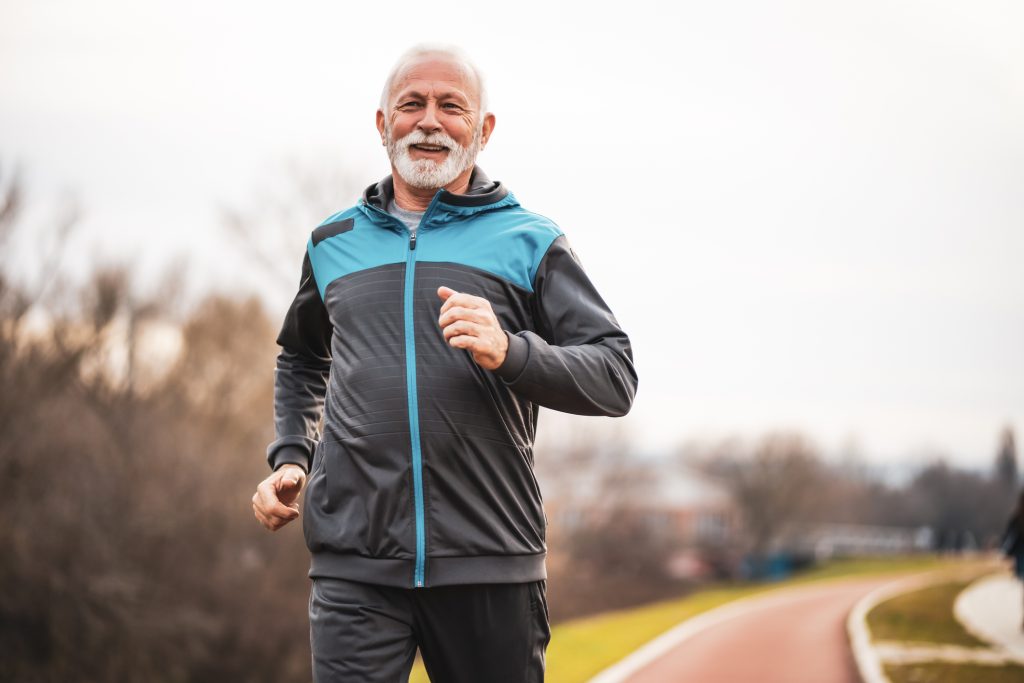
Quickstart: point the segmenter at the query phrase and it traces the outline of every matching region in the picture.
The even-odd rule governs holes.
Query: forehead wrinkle
[[[438,93],[438,88],[432,84],[424,88],[410,85],[398,90],[395,95],[396,104],[401,100],[411,97],[426,100],[433,98],[439,100],[449,98],[459,98],[469,103],[469,99],[463,91],[457,88],[442,90]]]
[[[452,89],[456,91],[464,98],[467,103],[476,102],[478,106],[482,106],[480,84],[477,80],[475,72],[467,65],[457,60],[446,59],[442,56],[426,56],[406,64],[394,77],[391,92],[391,98],[396,98],[400,95],[405,94],[405,90],[411,81],[420,81],[428,83],[447,83],[453,85]],[[426,67],[431,62],[440,62],[455,68],[458,74],[457,78],[446,77],[430,79],[424,74],[418,72]],[[471,92],[475,97],[471,97]]]

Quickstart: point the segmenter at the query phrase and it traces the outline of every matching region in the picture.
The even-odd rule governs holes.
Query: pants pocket
[[[546,579],[528,583],[528,588],[530,599],[530,642],[528,650],[528,659],[525,669],[528,683],[542,683],[544,679],[546,649],[550,641],[551,635],[546,595]]]

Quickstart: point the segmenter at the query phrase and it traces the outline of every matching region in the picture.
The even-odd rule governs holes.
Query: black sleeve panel
[[[512,390],[536,404],[559,411],[583,415],[623,416],[630,410],[638,383],[630,342],[576,258],[564,236],[560,236],[552,243],[541,262],[534,280],[533,304],[538,333],[527,331],[509,334],[509,347],[505,362],[495,371]]]
[[[267,448],[267,459],[273,470],[286,463],[296,463],[309,472],[313,451],[320,437],[319,426],[322,415],[331,362],[330,350],[332,327],[324,304],[318,289],[307,252],[303,260],[301,280],[299,290],[287,313],[277,341],[281,349],[276,361],[274,399],[274,418],[276,439]]]

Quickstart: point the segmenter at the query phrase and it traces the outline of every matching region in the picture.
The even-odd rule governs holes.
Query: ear
[[[487,143],[496,123],[496,119],[493,113],[488,112],[484,116],[483,124],[481,132],[481,150],[484,149]]]
[[[376,113],[376,126],[381,138],[382,144],[386,146],[385,123],[385,115],[382,110],[378,109]]]

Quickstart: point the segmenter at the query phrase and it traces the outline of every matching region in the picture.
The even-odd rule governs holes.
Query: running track
[[[846,617],[856,602],[876,588],[893,580],[892,576],[819,583],[770,593],[751,600],[735,616],[698,632],[623,680],[636,683],[859,683],[849,647],[845,627]]]

